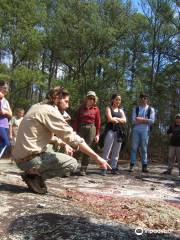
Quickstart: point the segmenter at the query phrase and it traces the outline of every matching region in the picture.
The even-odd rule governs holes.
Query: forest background
[[[131,122],[131,112],[138,99],[139,93],[145,91],[150,95],[150,104],[156,109],[156,121],[151,134],[150,152],[152,159],[163,160],[167,157],[167,147],[168,143],[166,131],[170,123],[174,121],[175,114],[180,111],[180,74],[179,51],[179,14],[180,0],[140,0],[138,10],[133,6],[133,1],[109,0],[0,0],[0,80],[8,80],[10,85],[9,101],[13,110],[17,107],[22,107],[27,110],[31,105],[44,99],[48,90],[54,86],[61,85],[68,89],[71,94],[70,113],[72,117],[87,91],[94,90],[99,98],[98,104],[101,110],[102,119],[104,122],[105,107],[109,102],[111,94],[117,92],[122,95],[122,104],[128,119],[127,128],[130,142]],[[130,144],[126,144],[126,152],[129,152]]]

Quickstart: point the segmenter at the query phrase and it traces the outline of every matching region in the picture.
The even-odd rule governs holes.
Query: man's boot
[[[119,175],[119,173],[117,169],[112,169],[111,172],[111,174],[115,175]]]
[[[47,193],[47,189],[46,185],[41,176],[33,174],[26,174],[26,173],[21,176],[23,180],[27,185],[32,192],[36,193],[43,194]]]
[[[170,169],[167,170],[162,173],[162,174],[171,175],[172,170]]]
[[[142,172],[146,173],[150,172],[147,170],[147,164],[144,164],[142,167]]]
[[[134,170],[134,164],[130,163],[130,165],[129,172],[133,172]]]

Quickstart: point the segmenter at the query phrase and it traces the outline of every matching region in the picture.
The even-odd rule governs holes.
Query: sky
[[[142,1],[138,0],[131,0],[135,8],[140,12],[142,12],[141,8],[141,4],[139,3]]]

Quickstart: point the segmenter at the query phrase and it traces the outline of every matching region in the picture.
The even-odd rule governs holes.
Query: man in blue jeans
[[[12,116],[12,112],[8,101],[4,96],[6,96],[8,92],[9,88],[8,82],[4,81],[5,80],[0,80],[0,95],[1,93],[0,100],[0,136],[1,140],[0,147],[0,158],[1,158],[8,147],[10,147],[9,132],[9,120]]]
[[[142,172],[148,172],[147,167],[148,160],[147,157],[147,151],[149,139],[150,130],[150,126],[154,123],[155,119],[155,112],[153,108],[148,105],[148,95],[146,94],[140,94],[140,98],[139,105],[134,108],[132,114],[133,127],[132,134],[132,141],[130,165],[130,172],[133,171],[134,165],[135,167],[136,159],[137,152],[140,148],[142,167]]]

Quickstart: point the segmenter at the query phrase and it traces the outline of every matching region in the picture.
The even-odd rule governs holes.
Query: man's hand
[[[112,119],[112,123],[116,123],[114,124],[119,123],[119,119],[117,117],[113,117]]]
[[[66,144],[64,146],[64,150],[65,154],[72,156],[73,156],[74,150],[70,145]]]
[[[149,121],[145,118],[141,117],[136,117],[136,124],[145,124]]]
[[[6,115],[7,113],[7,111],[2,109],[0,111],[0,115]]]
[[[106,161],[102,158],[99,156],[98,155],[98,160],[97,161],[101,168],[107,170],[108,169],[112,170],[111,166],[106,162],[108,161]]]
[[[95,143],[98,143],[99,141],[99,135],[96,135],[94,139]]]

